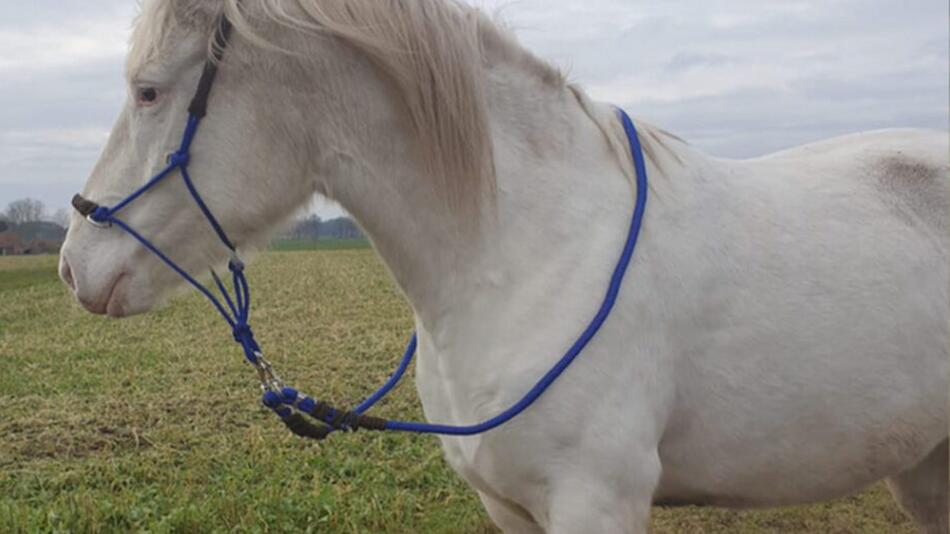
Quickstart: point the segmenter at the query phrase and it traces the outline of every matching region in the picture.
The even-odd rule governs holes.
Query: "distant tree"
[[[357,224],[351,219],[347,217],[341,217],[323,221],[317,214],[312,214],[298,220],[292,227],[280,235],[278,240],[294,240],[317,241],[322,239],[341,240],[359,240],[366,239]]]
[[[50,220],[54,223],[64,228],[68,228],[70,223],[71,215],[71,210],[67,208],[59,208],[53,215]]]
[[[6,232],[9,228],[9,224],[4,220],[0,218],[0,233]]]
[[[9,204],[6,210],[5,215],[6,219],[15,224],[21,224],[40,221],[43,219],[45,208],[42,202],[34,199],[27,198],[14,201]]]
[[[357,224],[351,219],[347,217],[341,217],[326,221],[321,224],[320,231],[320,236],[324,238],[348,240],[363,239],[364,237]]]
[[[299,220],[291,231],[291,238],[296,239],[301,239],[318,240],[320,235],[320,230],[322,222],[321,218],[317,214],[312,214]]]

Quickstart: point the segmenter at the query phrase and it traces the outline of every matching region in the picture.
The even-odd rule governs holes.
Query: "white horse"
[[[711,158],[657,128],[638,123],[647,153],[652,195],[641,240],[614,313],[583,355],[537,404],[502,428],[477,437],[441,439],[447,461],[476,490],[494,521],[508,533],[646,532],[652,504],[707,504],[736,507],[780,506],[836,498],[886,477],[899,503],[926,533],[948,532],[948,141],[946,132],[886,131],[842,137],[743,162]],[[242,249],[256,244],[317,193],[338,201],[358,219],[414,309],[419,335],[418,390],[429,421],[469,425],[494,415],[522,396],[555,362],[594,314],[623,244],[634,203],[634,174],[620,123],[610,105],[593,102],[478,12],[450,0],[395,2],[365,0],[149,0],[135,30],[128,68],[130,97],[83,195],[106,204],[127,195],[164,164],[184,128],[185,110],[207,53],[215,19],[223,9],[237,27],[211,97],[210,110],[194,143],[191,173],[211,209]],[[61,274],[82,304],[92,312],[121,316],[148,311],[181,280],[122,231],[96,228],[75,217],[62,253]],[[128,221],[195,274],[227,256],[181,185],[170,179],[123,212]]]

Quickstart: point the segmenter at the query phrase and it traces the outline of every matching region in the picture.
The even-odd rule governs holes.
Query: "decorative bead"
[[[281,392],[282,400],[285,404],[293,404],[298,400],[299,394],[297,390],[289,387],[285,387]]]
[[[273,391],[268,391],[264,393],[262,399],[262,403],[267,407],[272,409],[276,409],[283,405],[283,402],[280,395]]]

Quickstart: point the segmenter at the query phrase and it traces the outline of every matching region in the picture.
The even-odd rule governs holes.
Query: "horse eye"
[[[152,88],[142,88],[137,91],[137,100],[138,104],[146,106],[150,105],[156,102],[158,98],[158,93],[156,89]]]

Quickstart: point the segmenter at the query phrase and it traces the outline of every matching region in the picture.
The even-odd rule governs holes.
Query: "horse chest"
[[[457,473],[478,491],[492,495],[509,495],[522,493],[516,473],[528,463],[522,459],[521,466],[511,465],[510,460],[518,456],[515,451],[531,437],[499,429],[493,433],[465,437],[441,436],[440,440],[446,461]],[[422,350],[416,369],[416,385],[427,421],[451,424],[467,424],[484,418],[485,413],[477,413],[473,399],[479,396],[469,388],[471,382],[460,379],[467,373],[459,373],[457,369],[440,365],[440,359]]]

